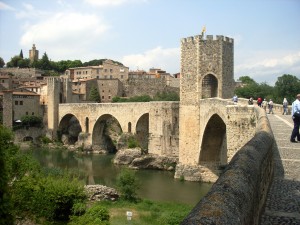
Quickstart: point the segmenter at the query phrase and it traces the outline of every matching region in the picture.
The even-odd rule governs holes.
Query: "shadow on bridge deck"
[[[264,213],[262,214],[260,224],[264,225],[271,224],[273,225],[278,224],[300,224],[300,143],[292,143],[289,141],[293,126],[293,122],[290,115],[267,115],[276,141],[276,146],[274,154],[274,178],[268,194],[265,206]]]

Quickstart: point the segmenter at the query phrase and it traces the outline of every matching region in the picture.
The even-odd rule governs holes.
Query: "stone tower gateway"
[[[48,124],[48,135],[51,139],[55,139],[57,134],[58,122],[58,107],[60,102],[61,96],[61,94],[59,90],[61,89],[61,83],[59,79],[51,77],[47,79],[47,87],[48,104],[47,108]]]
[[[233,60],[234,41],[230,38],[222,36],[216,36],[215,40],[212,35],[203,36],[199,35],[193,37],[183,38],[181,41],[181,69],[180,92],[180,105],[179,116],[180,120],[179,125],[180,129],[179,138],[179,155],[180,163],[184,165],[198,165],[200,159],[196,156],[199,152],[201,148],[200,137],[201,129],[204,129],[200,123],[200,100],[204,98],[210,98],[214,97],[225,98],[232,98],[234,87]],[[192,154],[196,157],[191,157]]]
[[[62,79],[51,77],[47,79],[47,83],[48,89],[47,88],[48,104],[47,116],[48,120],[48,136],[54,140],[57,136],[57,132],[59,123],[58,118],[59,104],[62,103],[72,103],[73,99],[72,98],[72,84],[70,80],[68,79]]]

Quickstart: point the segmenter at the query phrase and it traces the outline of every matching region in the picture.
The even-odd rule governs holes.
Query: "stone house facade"
[[[98,81],[97,79],[97,84],[101,103],[105,103],[112,102],[112,98],[116,96],[122,96],[124,95],[122,82],[118,79],[108,79],[110,80],[104,79],[99,79]]]
[[[118,79],[122,81],[128,79],[128,74],[129,68],[125,66],[115,63],[111,60],[105,60],[102,65],[96,66],[79,67],[73,68],[69,68],[62,77],[72,79],[70,80],[85,79]]]

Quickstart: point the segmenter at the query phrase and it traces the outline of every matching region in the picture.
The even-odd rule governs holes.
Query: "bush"
[[[21,117],[22,125],[25,126],[31,126],[40,127],[42,126],[42,122],[43,122],[42,118],[37,116],[31,115],[25,115],[27,116],[23,116]]]
[[[139,186],[138,181],[134,174],[134,172],[127,169],[125,169],[121,171],[117,178],[117,185],[118,189],[121,194],[121,198],[128,201],[135,202],[138,200],[136,192],[139,188]]]
[[[75,202],[72,208],[72,215],[79,216],[83,215],[86,211],[86,204],[82,202]]]
[[[72,212],[73,206],[76,203],[82,202],[83,203],[86,199],[86,195],[82,183],[65,175],[63,177],[51,176],[44,176],[39,174],[37,175],[33,175],[25,176],[20,180],[15,182],[13,186],[13,199],[15,208],[21,213],[24,212],[35,215],[37,217],[45,218],[50,221],[67,221]]]
[[[11,213],[12,207],[9,190],[8,182],[10,181],[9,177],[9,165],[8,158],[9,160],[8,154],[11,150],[12,145],[11,147],[10,141],[12,140],[12,134],[10,130],[0,125],[0,179],[0,219],[0,225],[10,225],[14,224],[14,221],[13,216]]]
[[[110,217],[107,208],[104,207],[96,204],[89,209],[88,209],[84,215],[80,216],[71,216],[71,222],[67,224],[72,225],[108,225],[109,223],[109,219]]]
[[[138,142],[135,138],[131,136],[132,137],[129,137],[127,145],[128,145],[128,148],[135,148],[139,146]]]
[[[42,136],[38,139],[44,144],[47,144],[52,143],[52,140],[46,136]]]
[[[158,92],[154,97],[154,101],[180,101],[180,99],[179,95],[175,92],[161,92],[163,93]]]

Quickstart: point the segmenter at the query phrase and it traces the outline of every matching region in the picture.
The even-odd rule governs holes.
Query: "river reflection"
[[[35,148],[33,152],[34,157],[40,162],[42,166],[49,167],[58,167],[64,169],[76,170],[85,176],[87,184],[101,184],[112,187],[115,187],[117,176],[123,166],[114,165],[112,162],[114,155],[81,155],[66,151],[67,150],[53,150],[41,149]],[[136,170],[136,175],[142,187],[138,190],[138,195],[142,198],[153,200],[184,203],[194,205],[206,194],[211,187],[211,184],[195,182],[188,182],[186,181],[182,182],[174,178],[174,172],[153,170]]]

